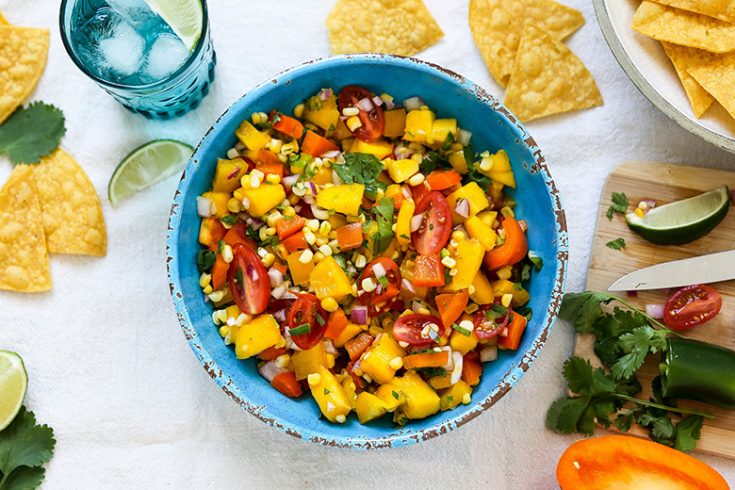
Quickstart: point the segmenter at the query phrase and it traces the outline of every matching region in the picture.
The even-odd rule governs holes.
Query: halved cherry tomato
[[[289,310],[287,320],[289,329],[295,329],[304,325],[309,325],[309,332],[297,335],[292,335],[293,342],[302,350],[307,350],[313,347],[323,338],[327,323],[327,312],[321,308],[320,303],[317,297],[311,294],[299,294]]]
[[[358,116],[363,126],[352,132],[354,136],[364,141],[372,141],[382,136],[385,123],[384,113],[382,107],[375,105],[372,101],[374,94],[365,88],[357,85],[348,85],[341,90],[338,96],[338,108],[341,114],[344,108],[353,107],[357,107],[360,111]],[[368,99],[370,102],[371,109],[367,112],[356,104],[363,99]]]
[[[482,306],[475,314],[473,318],[474,330],[478,338],[485,340],[495,337],[501,333],[506,327],[510,320],[512,312],[509,308],[499,312],[492,308],[498,309],[503,307],[491,304]]]
[[[370,292],[365,292],[360,296],[358,300],[361,305],[369,306],[369,315],[373,317],[390,308],[392,302],[400,293],[402,278],[399,267],[393,260],[387,257],[379,257],[368,264],[363,270],[359,278],[358,284],[358,288],[361,288],[362,281],[367,278],[372,278],[377,285],[376,289]],[[385,270],[384,281],[387,280],[388,285],[383,285],[377,277],[375,272],[376,268]]]
[[[449,240],[452,229],[452,217],[450,207],[445,197],[439,191],[431,191],[423,197],[415,209],[414,216],[424,215],[421,227],[416,232],[412,233],[412,241],[417,252],[421,255],[432,255],[439,254]]]
[[[372,336],[367,333],[363,332],[356,337],[346,342],[345,347],[347,351],[351,361],[356,361],[372,344],[374,340]]]
[[[678,290],[666,301],[664,312],[664,323],[673,330],[682,331],[698,326],[710,320],[719,313],[722,306],[722,298],[718,292],[710,286],[704,285],[693,285]]]
[[[228,274],[228,281],[230,292],[235,302],[242,312],[252,315],[261,314],[268,306],[271,289],[270,282],[267,272],[260,259],[254,250],[245,245],[237,245],[234,251],[234,258],[229,267]]]
[[[432,324],[437,326],[436,338],[441,337],[445,333],[445,328],[441,319],[432,315],[420,314],[407,314],[399,317],[393,324],[393,337],[398,341],[404,342],[416,347],[428,347],[436,342],[430,335],[426,337],[421,334],[424,328]]]

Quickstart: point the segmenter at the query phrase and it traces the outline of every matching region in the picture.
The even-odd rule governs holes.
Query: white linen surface
[[[58,443],[43,486],[48,489],[123,488],[398,488],[443,488],[556,489],[555,468],[560,455],[577,437],[556,435],[543,428],[546,409],[564,390],[560,367],[571,351],[572,335],[567,325],[557,324],[536,364],[514,389],[486,414],[454,432],[409,448],[365,453],[325,448],[277,432],[240,409],[211,380],[190,351],[172,309],[164,263],[164,243],[170,203],[178,179],[174,178],[141,193],[113,211],[106,199],[107,182],[117,163],[133,148],[154,138],[170,137],[196,144],[215,119],[236,99],[262,81],[291,66],[330,54],[324,21],[335,1],[269,0],[210,0],[211,26],[219,62],[216,83],[201,109],[173,122],[150,122],[125,110],[74,66],[63,49],[58,28],[58,0],[0,0],[0,8],[13,24],[49,27],[52,33],[48,67],[31,100],[44,100],[64,109],[68,131],[62,145],[82,163],[102,198],[109,234],[109,254],[104,258],[52,256],[53,292],[28,296],[0,291],[0,347],[17,351],[24,357],[31,381],[26,404],[55,429]],[[527,125],[547,158],[566,207],[572,246],[567,288],[578,291],[584,284],[601,188],[612,168],[627,160],[654,160],[735,169],[735,157],[693,136],[662,115],[632,85],[607,48],[588,0],[565,0],[584,12],[588,23],[567,42],[595,75],[605,100],[604,107],[546,119]],[[492,81],[472,41],[467,22],[467,1],[425,0],[446,35],[438,44],[417,55],[463,74],[500,96],[503,90]],[[731,481],[735,481],[735,461],[698,454]],[[12,166],[2,158],[0,176],[4,181]]]

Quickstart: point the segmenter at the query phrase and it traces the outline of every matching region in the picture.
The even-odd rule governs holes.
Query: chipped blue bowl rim
[[[541,150],[523,125],[502,103],[480,86],[458,74],[433,63],[413,58],[381,54],[356,54],[329,57],[309,61],[286,70],[253,88],[234,103],[222,114],[207,132],[197,147],[181,178],[172,204],[167,234],[166,257],[170,291],[179,323],[193,352],[208,374],[225,393],[248,412],[277,430],[303,440],[331,447],[358,449],[375,449],[406,446],[430,439],[457,429],[486,411],[508,392],[525,373],[537,358],[557,318],[565,286],[569,252],[567,224],[559,193]],[[290,79],[315,69],[325,69],[345,63],[376,62],[401,65],[445,79],[474,96],[479,103],[488,105],[503,118],[513,131],[518,141],[525,145],[533,157],[532,170],[543,177],[555,219],[554,226],[556,250],[556,264],[553,287],[549,304],[541,322],[542,327],[532,342],[531,347],[512,366],[484,399],[472,401],[468,410],[433,426],[413,431],[410,423],[397,433],[389,436],[367,438],[359,435],[339,437],[325,435],[319,431],[299,426],[272,413],[267,405],[260,405],[240,395],[231,376],[222,370],[206,347],[198,342],[196,330],[191,321],[181,288],[178,259],[178,238],[182,217],[181,210],[191,182],[191,176],[198,168],[200,159],[209,143],[220,136],[218,129],[233,108],[246,104],[246,100],[256,100],[263,94],[282,83],[289,83]]]

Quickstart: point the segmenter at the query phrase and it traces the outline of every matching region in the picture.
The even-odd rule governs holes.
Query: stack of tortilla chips
[[[701,117],[716,99],[735,119],[735,2],[719,0],[657,0],[642,2],[633,18],[632,27],[635,31],[660,41],[667,55],[671,60],[689,99],[694,113],[697,118]]]
[[[470,0],[469,21],[473,37],[491,74],[500,85],[507,87],[505,105],[523,121],[527,121],[555,114],[602,105],[602,98],[594,79],[581,60],[574,55],[562,41],[581,27],[585,23],[581,12],[551,0]]]
[[[0,289],[24,292],[48,291],[52,285],[50,272],[49,253],[95,255],[106,255],[107,237],[100,201],[92,184],[80,166],[63,149],[58,149],[34,165],[17,165],[0,191]],[[16,110],[33,90],[45,68],[49,43],[49,30],[11,26],[0,12],[0,124]]]

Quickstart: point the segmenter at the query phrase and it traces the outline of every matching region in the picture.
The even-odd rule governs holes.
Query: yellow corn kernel
[[[302,103],[294,107],[293,111],[293,115],[297,118],[302,118],[304,111],[305,105]]]
[[[346,124],[350,131],[353,132],[361,127],[362,127],[362,123],[358,116],[352,116],[347,119]]]
[[[269,252],[261,259],[261,261],[266,268],[270,267],[274,264],[275,260],[275,256],[274,254]]]
[[[199,283],[200,287],[204,288],[210,285],[211,283],[211,274],[205,273],[201,273]]]
[[[339,307],[338,303],[336,301],[333,297],[329,296],[327,296],[321,300],[321,305],[323,309],[331,313],[332,312],[336,311]]]
[[[511,278],[513,269],[512,266],[505,266],[497,271],[496,273],[499,279],[509,280]]]

